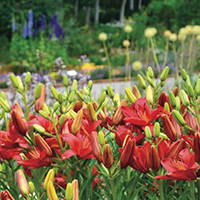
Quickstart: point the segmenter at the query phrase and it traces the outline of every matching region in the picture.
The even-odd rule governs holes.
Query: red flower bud
[[[26,197],[24,196],[29,194],[29,190],[28,185],[26,178],[22,169],[18,169],[16,173],[16,177],[17,183],[19,190],[23,197]]]
[[[45,150],[47,152],[47,156],[51,157],[53,154],[51,149],[44,139],[39,135],[41,134],[36,134],[35,137],[35,142],[37,146],[40,150]]]
[[[150,154],[151,164],[151,168],[152,170],[157,172],[159,170],[160,164],[160,160],[159,156],[158,151],[155,146],[151,145],[150,150]]]
[[[117,125],[122,121],[123,117],[124,116],[122,111],[121,108],[123,106],[126,104],[126,100],[125,99],[123,100],[122,101],[120,105],[116,110],[116,111],[113,116],[113,120],[111,121],[113,121],[113,125]]]
[[[169,115],[165,115],[161,116],[161,118],[163,123],[163,127],[167,136],[170,140],[175,141],[177,140],[177,137],[175,129],[173,125],[168,116]]]
[[[102,162],[102,156],[100,148],[100,145],[98,140],[98,136],[97,132],[93,131],[91,134],[91,145],[93,154],[96,159],[99,163]]]
[[[110,168],[111,168],[114,162],[113,159],[113,155],[112,150],[109,144],[106,144],[103,149],[103,163],[105,167],[109,169]]]
[[[36,100],[35,105],[35,111],[38,112],[39,112],[40,109],[41,111],[44,105],[45,97],[45,85],[42,84],[42,88],[40,97]]]
[[[199,133],[194,133],[194,147],[195,157],[195,161],[200,161],[200,137]]]

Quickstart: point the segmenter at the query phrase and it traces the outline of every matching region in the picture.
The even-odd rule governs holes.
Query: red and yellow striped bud
[[[194,147],[195,157],[195,161],[198,162],[200,161],[200,134],[198,133],[194,133]]]
[[[79,110],[72,124],[71,129],[72,134],[77,135],[75,134],[79,131],[82,124],[83,114],[83,110]]]
[[[47,184],[47,195],[49,200],[58,200],[57,193],[56,195],[56,190],[55,189],[52,181],[49,181]]]
[[[98,135],[96,131],[93,131],[91,134],[91,145],[93,154],[96,159],[99,163],[102,162],[102,156],[101,152],[100,145],[98,138]]]
[[[99,114],[97,115],[97,119],[103,121],[101,122],[106,123],[107,122],[106,117],[106,116],[103,110],[100,110]],[[95,110],[99,107],[98,106],[97,102],[93,102],[93,106]],[[106,108],[105,106],[104,108]]]
[[[26,178],[22,169],[18,169],[16,173],[16,177],[17,183],[19,190],[23,197],[26,197],[26,195],[29,195],[29,189],[28,184]]]
[[[133,87],[133,93],[137,99],[140,98],[141,98],[141,94],[137,86],[135,84]]]
[[[55,173],[53,169],[50,169],[48,172],[44,181],[44,185],[43,186],[44,190],[47,190],[47,184],[50,182],[52,182],[53,184],[54,180],[54,175]]]
[[[121,109],[122,106],[126,105],[126,100],[125,99],[123,100],[122,101],[120,105],[116,110],[116,111],[113,116],[113,120],[112,118],[113,125],[118,125],[121,121],[122,120],[124,115],[123,114],[122,110]]]
[[[74,179],[72,182],[73,190],[73,195],[74,193],[73,197],[73,200],[79,200],[79,189],[78,180]]]
[[[50,147],[46,142],[40,135],[41,134],[35,134],[35,138],[34,136],[35,140],[35,142],[37,146],[40,150],[45,150],[47,152],[47,156],[51,157],[53,155],[52,151]]]
[[[39,112],[40,109],[41,111],[44,105],[45,99],[45,85],[42,84],[41,94],[40,97],[36,100],[35,105],[35,111],[38,112]]]
[[[95,111],[92,103],[89,102],[87,105],[87,115],[91,121],[96,121],[97,119]]]
[[[109,169],[110,168],[111,168],[114,162],[113,157],[113,153],[111,148],[109,144],[106,144],[103,149],[103,163],[105,167]]]
[[[75,102],[73,110],[76,112],[78,112],[82,107],[82,101],[76,100],[76,102]]]
[[[176,131],[173,125],[168,116],[169,115],[165,115],[161,116],[161,117],[163,125],[163,127],[168,138],[173,141],[176,141],[177,139]]]

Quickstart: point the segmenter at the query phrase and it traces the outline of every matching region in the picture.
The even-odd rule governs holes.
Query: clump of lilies
[[[39,83],[35,89],[33,102],[27,102],[26,95],[31,79],[31,74],[27,72],[24,83],[21,79],[13,74],[10,77],[13,86],[22,97],[22,101],[9,105],[4,92],[0,92],[0,106],[1,112],[0,116],[4,123],[0,132],[0,187],[2,200],[25,199],[73,200],[84,199],[110,199],[114,200],[121,199],[178,199],[184,197],[188,199],[197,199],[200,194],[200,175],[199,171],[200,155],[200,121],[199,112],[200,78],[192,85],[189,77],[183,68],[181,75],[184,83],[182,89],[176,87],[167,94],[162,90],[170,70],[167,66],[156,81],[154,77],[154,72],[150,66],[145,77],[138,74],[139,87],[135,85],[125,89],[125,96],[121,100],[119,94],[114,94],[112,87],[108,85],[102,92],[98,101],[92,98],[92,92],[93,84],[90,80],[87,85],[78,90],[76,79],[69,87],[67,76],[63,77],[63,83],[66,88],[65,93],[60,93],[53,87],[51,88],[52,96],[55,100],[54,105],[46,105],[45,100],[45,86]],[[20,104],[24,102],[24,111]],[[143,90],[143,97],[139,91]]]

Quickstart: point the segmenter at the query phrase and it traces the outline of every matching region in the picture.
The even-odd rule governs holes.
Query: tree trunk
[[[122,2],[120,12],[120,22],[123,26],[124,22],[125,8],[127,0],[122,0]]]
[[[78,6],[79,0],[76,0],[75,3],[74,17],[75,22],[77,17],[78,11]]]
[[[140,10],[142,5],[142,0],[139,0],[138,6],[138,10]]]
[[[134,0],[130,0],[130,10],[134,10]]]
[[[95,0],[95,19],[94,23],[96,26],[99,22],[99,8],[100,0]]]
[[[91,7],[91,5],[88,5],[86,9],[86,25],[89,25],[90,21]]]

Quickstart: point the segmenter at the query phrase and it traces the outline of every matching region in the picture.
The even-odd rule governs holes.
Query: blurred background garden
[[[0,5],[0,88],[9,86],[9,77],[11,72],[20,75],[28,71],[32,72],[33,76],[37,81],[42,82],[49,81],[62,82],[62,75],[76,76],[77,79],[105,79],[109,78],[109,67],[111,67],[111,74],[112,78],[124,77],[126,73],[126,66],[130,65],[130,71],[132,78],[138,74],[137,69],[146,70],[149,65],[156,71],[168,65],[171,73],[175,73],[176,64],[180,70],[189,66],[192,73],[199,70],[200,66],[199,46],[200,34],[199,28],[200,20],[200,7],[199,0],[103,0],[1,0]],[[148,27],[154,27],[153,39],[147,35],[144,34]],[[176,34],[176,38],[165,35],[167,29]],[[106,40],[102,42],[99,37],[99,33],[106,33]],[[123,40],[127,40],[130,42],[127,47]],[[128,26],[132,28],[127,31],[125,27]],[[106,55],[104,43],[106,45]],[[133,63],[136,65],[132,68]]]

